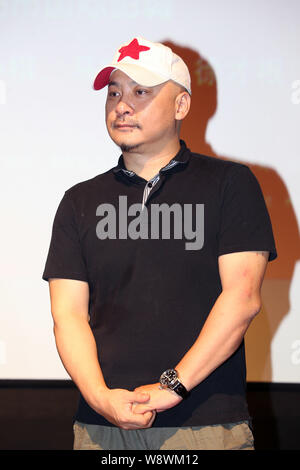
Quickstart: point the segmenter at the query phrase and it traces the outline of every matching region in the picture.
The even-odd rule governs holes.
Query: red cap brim
[[[99,72],[99,73],[95,79],[94,84],[94,88],[95,90],[99,90],[106,86],[108,84],[110,75],[111,73],[114,69],[114,67],[107,67],[103,69]]]

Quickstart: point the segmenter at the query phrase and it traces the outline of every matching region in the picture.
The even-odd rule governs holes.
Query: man
[[[243,337],[250,323],[259,311],[261,304],[260,290],[268,260],[274,259],[276,254],[271,225],[262,194],[255,178],[246,166],[192,153],[179,137],[181,122],[189,111],[191,99],[190,75],[185,63],[166,46],[138,37],[121,46],[116,53],[113,62],[99,73],[94,82],[95,90],[107,86],[106,123],[110,137],[123,150],[117,166],[93,179],[78,184],[66,191],[55,216],[51,242],[43,278],[49,281],[56,344],[63,364],[80,391],[80,401],[74,424],[74,449],[253,449],[253,439],[245,396],[246,376]]]

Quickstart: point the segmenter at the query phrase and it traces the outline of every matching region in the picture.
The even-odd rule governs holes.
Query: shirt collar
[[[186,146],[185,142],[182,140],[180,140],[180,148],[178,152],[173,159],[170,160],[167,165],[166,165],[159,171],[166,173],[168,173],[171,169],[177,165],[183,166],[187,164],[190,157],[189,150]],[[135,172],[127,169],[124,163],[123,155],[121,155],[118,160],[118,165],[111,170],[116,174],[122,174],[134,181],[136,178],[140,178]]]

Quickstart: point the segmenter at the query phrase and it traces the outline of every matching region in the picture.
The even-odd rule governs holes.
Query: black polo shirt
[[[77,184],[66,191],[58,208],[53,225],[52,237],[43,279],[56,278],[76,279],[88,282],[90,290],[89,314],[91,327],[97,344],[99,361],[108,387],[132,390],[138,386],[158,382],[160,375],[164,370],[175,366],[194,343],[206,319],[221,291],[221,285],[218,268],[218,258],[221,254],[243,251],[270,251],[270,261],[277,256],[269,217],[259,183],[246,165],[192,153],[182,140],[180,151],[150,182],[150,188],[147,181],[127,169],[121,156],[116,167],[87,181]],[[172,409],[157,414],[153,426],[192,426],[232,422],[249,418],[245,395],[246,375],[244,342],[235,353],[192,391],[188,398]],[[82,396],[75,419],[91,424],[112,425],[88,406]]]

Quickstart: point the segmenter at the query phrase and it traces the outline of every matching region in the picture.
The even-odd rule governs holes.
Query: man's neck
[[[137,150],[130,152],[123,152],[124,163],[127,169],[135,172],[139,176],[144,179],[148,181],[152,178],[158,173],[160,169],[167,165],[175,156],[179,152],[180,148],[180,144],[179,139],[177,139],[160,148],[156,148],[153,146],[150,152],[145,152]]]

